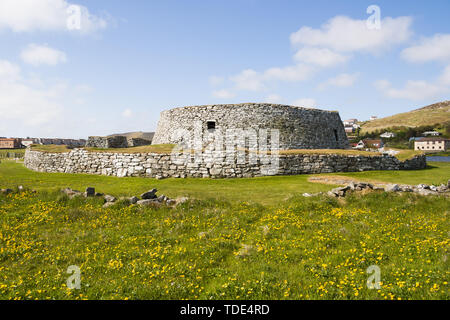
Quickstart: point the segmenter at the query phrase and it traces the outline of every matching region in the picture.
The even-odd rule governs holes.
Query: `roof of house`
[[[416,139],[416,141],[420,142],[425,141],[450,141],[450,139],[446,138],[438,137],[424,137]]]
[[[378,144],[382,143],[382,140],[380,139],[364,139],[363,142],[367,144],[367,143],[370,144]]]

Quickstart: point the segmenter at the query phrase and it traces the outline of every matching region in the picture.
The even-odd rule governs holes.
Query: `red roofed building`
[[[16,149],[21,148],[21,140],[17,138],[0,138],[0,149]]]

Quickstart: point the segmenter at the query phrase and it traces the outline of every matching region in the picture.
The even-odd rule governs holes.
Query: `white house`
[[[450,139],[440,138],[421,138],[423,139],[419,139],[414,142],[414,148],[415,150],[428,151],[445,151],[450,150]]]
[[[395,137],[395,133],[391,132],[386,132],[382,134],[379,136],[382,138],[393,138]]]
[[[423,135],[426,136],[439,136],[440,134],[439,132],[435,131],[426,131],[428,132],[424,132]]]

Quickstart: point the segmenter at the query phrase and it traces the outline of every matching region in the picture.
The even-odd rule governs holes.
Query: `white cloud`
[[[8,61],[4,60],[0,60],[0,83],[3,82],[12,82],[18,80],[20,77],[20,68],[16,65],[13,64]]]
[[[315,99],[309,98],[303,98],[301,99],[295,100],[292,104],[292,105],[297,106],[308,108],[313,108],[317,106],[317,103]]]
[[[255,71],[251,69],[247,69],[234,76],[230,77],[230,79],[235,85],[237,89],[242,90],[254,91],[258,91],[264,88],[263,79],[263,78],[262,74]]]
[[[310,48],[306,47],[308,48],[303,48],[298,50],[294,57],[295,60],[299,62],[308,63],[316,65],[323,67],[328,67],[337,65],[346,62],[350,57],[342,55],[325,48]]]
[[[382,92],[386,96],[391,98],[412,100],[413,101],[418,101],[430,99],[434,98],[444,93],[450,91],[446,87],[435,84],[429,83],[425,81],[417,81],[409,80],[402,89],[397,89],[393,88],[390,82],[386,80],[381,80],[376,82],[375,83],[375,87]]]
[[[234,93],[231,91],[224,89],[220,90],[213,91],[212,95],[217,98],[224,99],[230,99],[234,97],[235,97],[235,93]]]
[[[107,23],[106,19],[91,14],[86,7],[68,2],[64,0],[0,0],[0,29],[9,29],[15,32],[50,31],[69,31],[68,25],[68,20],[74,13],[69,11],[72,5],[76,5],[80,13],[80,30],[74,30],[83,33],[89,33],[106,27]]]
[[[401,54],[402,58],[408,61],[413,62],[441,61],[447,62],[450,61],[450,34],[437,34],[430,38],[425,38],[421,40],[420,44],[404,49]]]
[[[409,39],[412,34],[411,28],[412,20],[410,17],[386,18],[381,21],[381,30],[370,30],[366,24],[366,20],[356,20],[343,16],[336,16],[327,22],[318,29],[314,29],[310,27],[303,27],[290,36],[291,43],[296,46],[322,47],[331,49],[340,52],[353,52],[357,51],[376,52],[390,48],[391,46],[403,43]]]
[[[62,106],[59,98],[66,89],[66,85],[62,82],[49,86],[42,86],[34,87],[28,84],[26,80],[21,77],[19,67],[5,60],[0,60],[0,114],[2,115],[0,119],[0,129],[5,130],[23,124],[29,126],[38,126],[50,122],[59,116],[62,110]]]
[[[296,65],[279,68],[277,67],[275,68],[271,68],[265,71],[263,75],[263,80],[268,81],[279,80],[289,82],[295,82],[302,81],[306,80],[313,74],[314,70],[313,68],[307,65],[303,64]]]
[[[21,52],[21,57],[24,62],[30,64],[34,66],[45,65],[49,65],[53,66],[60,63],[64,63],[67,61],[66,54],[59,50],[51,48],[45,45],[30,44],[28,47]]]
[[[329,86],[333,86],[342,88],[346,87],[350,87],[354,85],[359,76],[359,73],[348,74],[346,73],[342,73],[335,77],[328,80],[320,85],[319,84],[319,89],[324,89]]]
[[[234,91],[241,90],[257,92],[268,89],[273,82],[297,82],[306,81],[323,68],[330,67],[345,63],[351,58],[353,54],[344,54],[344,52],[350,53],[359,51],[377,53],[394,45],[403,43],[409,39],[412,33],[411,28],[412,21],[411,17],[386,18],[381,20],[381,30],[370,30],[367,26],[366,20],[356,20],[346,17],[338,16],[331,19],[319,29],[315,29],[304,26],[290,36],[291,44],[299,48],[293,58],[296,63],[283,67],[274,67],[259,71],[251,69],[246,69],[228,79],[234,84],[229,90],[215,91],[212,95],[219,96],[226,96]],[[324,83],[318,87],[323,89],[327,86],[348,87],[352,86],[360,74],[342,74]],[[223,79],[219,78],[210,78],[210,82],[215,83]]]
[[[440,84],[444,86],[449,86],[450,88],[450,65],[444,69],[444,70],[438,81],[439,81]]]
[[[261,73],[251,69],[242,70],[242,72],[234,76],[230,77],[230,79],[234,84],[236,90],[260,91],[266,88],[266,84],[273,81],[296,82],[307,80],[312,75],[315,70],[311,67],[303,64],[294,65],[285,67],[278,67],[270,68]]]
[[[266,97],[264,101],[267,103],[271,103],[275,104],[280,103],[283,101],[282,97],[277,94],[270,94],[270,95]]]
[[[126,109],[122,112],[122,116],[126,118],[131,118],[133,114],[132,110],[128,108]]]

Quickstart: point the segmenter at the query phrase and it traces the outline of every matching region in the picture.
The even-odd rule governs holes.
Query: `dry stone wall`
[[[180,142],[175,131],[182,129],[194,135],[196,123],[200,123],[202,132],[208,132],[208,123],[213,123],[216,130],[220,130],[224,136],[227,130],[241,129],[246,130],[274,129],[279,131],[279,150],[298,149],[343,149],[348,148],[349,144],[339,113],[335,111],[328,111],[275,104],[243,103],[245,104],[215,105],[197,106],[177,108],[162,112],[152,144],[176,144]]]
[[[212,154],[204,154],[202,159],[196,162],[186,161],[183,154],[178,154],[176,159],[170,154],[142,153],[131,154],[121,153],[113,153],[89,152],[83,149],[74,149],[66,153],[46,153],[27,149],[25,156],[25,166],[35,171],[46,172],[81,173],[123,177],[128,176],[137,176],[157,178],[183,178],[187,177],[220,178],[254,177],[268,175],[288,175],[341,172],[352,172],[374,170],[397,170],[424,169],[426,165],[426,157],[422,155],[402,162],[393,156],[387,155],[362,156],[358,155],[323,154],[280,154],[275,167],[260,160],[253,162],[248,161],[242,163],[237,159],[232,160],[216,158],[210,162]]]
[[[86,144],[86,147],[101,148],[127,148],[128,144],[127,137],[123,136],[111,136],[107,137],[95,136],[90,136]]]

